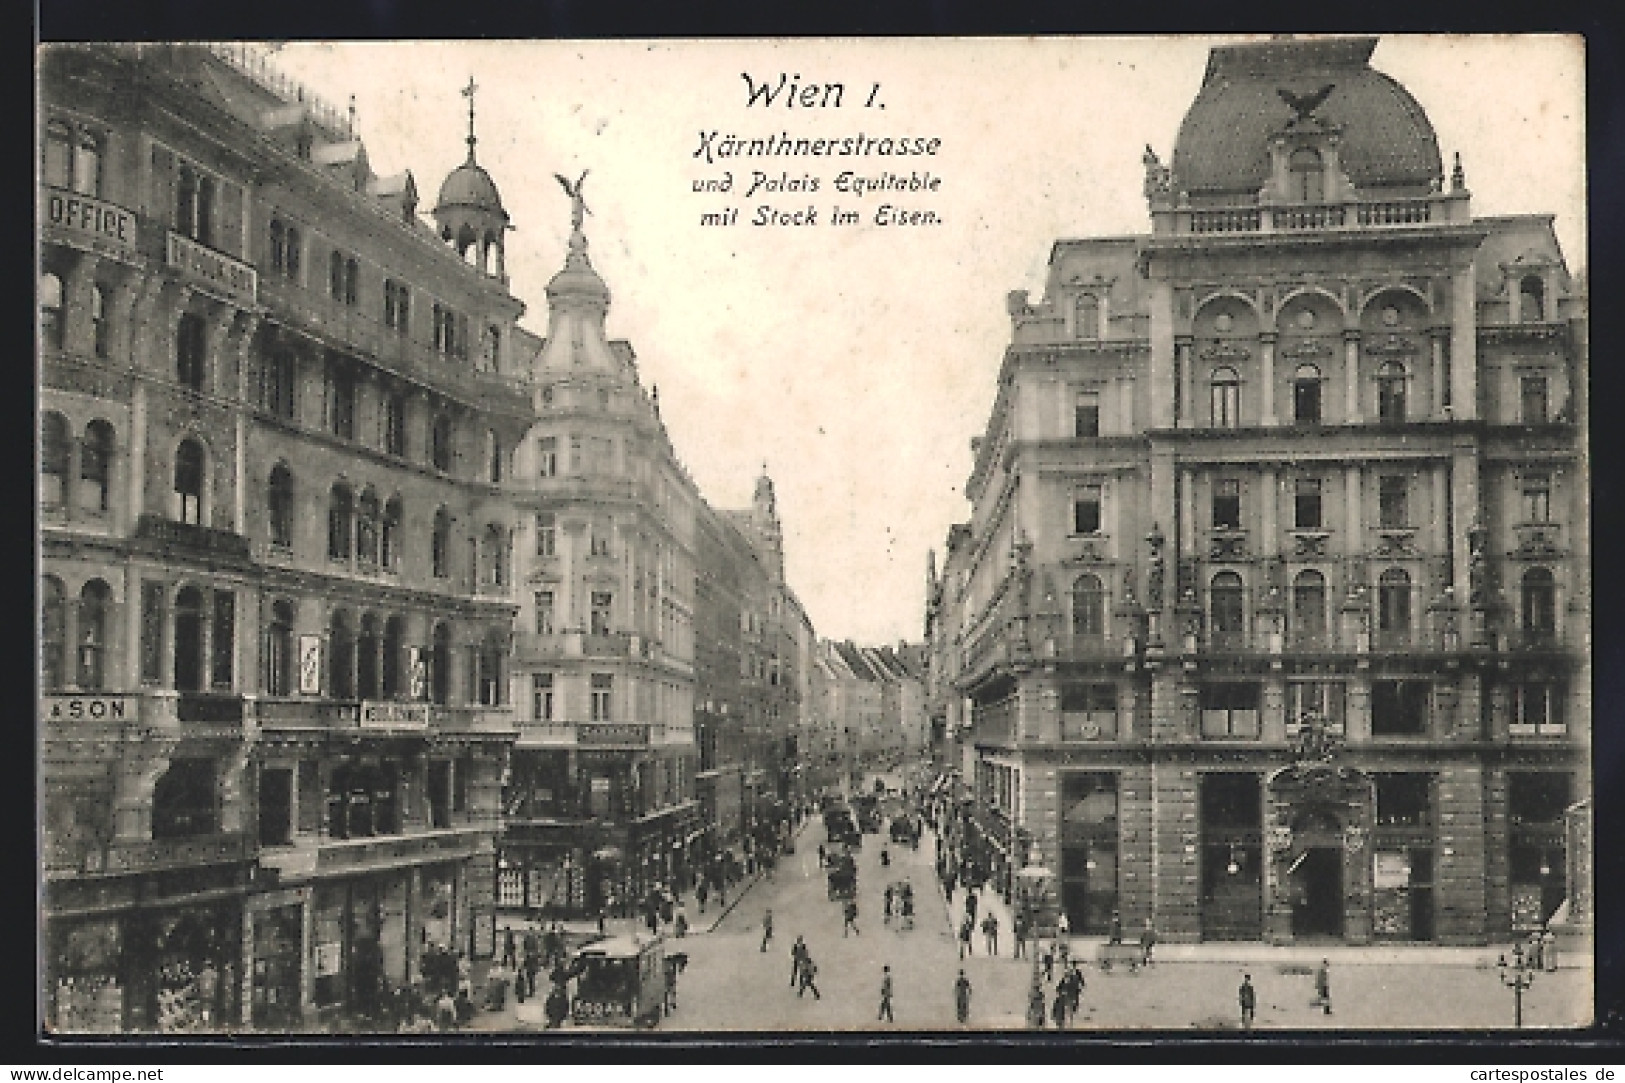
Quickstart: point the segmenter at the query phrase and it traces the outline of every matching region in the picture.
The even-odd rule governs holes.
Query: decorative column
[[[1359,371],[1360,349],[1360,331],[1351,329],[1344,331],[1345,377],[1345,420],[1352,425],[1363,422],[1360,394],[1360,375]]]
[[[1451,324],[1450,335],[1452,416],[1458,419],[1472,420],[1477,418],[1476,315],[1475,308],[1475,274],[1471,263],[1467,263],[1452,276],[1451,291]]]
[[[1430,379],[1429,416],[1435,420],[1445,420],[1451,415],[1445,405],[1446,380],[1445,375],[1445,351],[1448,332],[1448,328],[1435,328],[1429,331],[1430,359],[1431,366]]]
[[[1345,531],[1343,551],[1350,558],[1357,557],[1365,551],[1363,531],[1362,500],[1362,465],[1352,464],[1345,468],[1346,498]]]
[[[1173,427],[1176,417],[1174,406],[1176,380],[1175,363],[1173,289],[1166,281],[1153,281],[1149,300],[1151,348],[1150,367],[1150,427],[1158,429]]]
[[[1275,403],[1276,389],[1275,369],[1274,367],[1277,336],[1274,332],[1265,332],[1260,335],[1261,362],[1262,370],[1262,423],[1266,426],[1276,426],[1278,422]]]
[[[1177,358],[1176,365],[1179,374],[1180,388],[1180,414],[1178,424],[1180,428],[1191,428],[1196,426],[1197,413],[1194,399],[1193,354],[1191,339],[1187,336],[1178,336],[1175,347]]]

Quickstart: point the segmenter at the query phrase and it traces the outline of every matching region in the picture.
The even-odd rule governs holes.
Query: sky
[[[521,325],[546,335],[545,284],[563,263],[571,209],[553,174],[584,171],[590,258],[612,292],[608,334],[632,342],[643,383],[659,387],[663,417],[679,457],[713,507],[746,507],[764,463],[774,481],[790,582],[821,636],[876,644],[921,639],[928,549],[941,553],[947,527],[970,517],[962,488],[971,466],[970,440],[985,429],[1009,327],[1005,297],[1015,289],[1038,296],[1055,239],[1148,233],[1141,155],[1149,143],[1167,163],[1181,119],[1198,90],[1213,37],[1120,38],[288,43],[277,50],[273,64],[342,110],[353,94],[359,131],[375,172],[413,171],[426,213],[444,176],[466,157],[468,78],[476,79],[477,159],[494,177],[515,228],[506,241],[510,287],[529,307]],[[1583,46],[1576,37],[1396,37],[1382,39],[1371,62],[1406,86],[1430,116],[1445,160],[1460,151],[1475,214],[1551,213],[1571,271],[1585,265]],[[713,152],[728,137],[939,139],[934,156],[698,158],[707,132]],[[839,173],[932,176],[936,190],[855,194],[836,190]],[[812,224],[751,224],[761,208],[817,214]],[[935,214],[932,224],[878,223],[880,205]],[[750,85],[779,86],[787,91],[750,105]],[[705,224],[702,216],[738,207],[736,225]],[[748,193],[756,170],[780,190]],[[834,208],[858,212],[855,224],[832,224]],[[729,177],[731,192],[695,191]]]

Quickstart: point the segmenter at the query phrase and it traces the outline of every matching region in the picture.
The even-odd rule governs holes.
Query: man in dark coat
[[[847,929],[851,930],[852,934],[857,935],[861,932],[855,924],[858,916],[858,905],[854,898],[846,902],[844,907],[843,938],[847,936]]]
[[[1332,1014],[1329,985],[1329,960],[1323,959],[1314,976],[1317,1003],[1321,1005],[1324,1015]]]
[[[955,1007],[957,1023],[964,1025],[968,1022],[972,990],[972,986],[963,969],[960,969],[954,988]]]
[[[961,924],[959,931],[959,938],[960,958],[962,959],[968,954],[973,954],[973,944],[974,922],[971,916],[967,915]]]
[[[880,989],[880,1000],[877,1015],[877,1021],[883,1019],[888,1022],[894,1022],[892,1005],[893,989],[893,981],[889,965],[884,966]]]
[[[548,1029],[558,1029],[569,1015],[569,998],[562,985],[555,985],[547,998],[544,1009],[546,1014]]]
[[[814,982],[817,971],[817,965],[811,957],[809,952],[804,948],[799,974],[798,998],[810,990],[816,999],[821,999],[821,995]]]
[[[1241,1025],[1243,1029],[1251,1029],[1255,1017],[1256,1001],[1256,991],[1251,983],[1250,974],[1244,974],[1244,978],[1238,990],[1238,1000],[1241,1017]]]
[[[773,931],[773,917],[771,909],[767,909],[764,914],[762,923],[763,935],[760,947],[760,952],[765,953],[768,949],[768,945],[772,939]]]
[[[789,984],[793,988],[798,986],[802,968],[809,956],[803,937],[798,934],[790,951],[792,962],[792,967]]]

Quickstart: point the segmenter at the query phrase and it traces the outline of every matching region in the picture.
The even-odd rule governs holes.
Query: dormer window
[[[1305,147],[1295,150],[1290,156],[1288,165],[1291,185],[1289,197],[1297,201],[1311,203],[1323,202],[1324,196],[1324,164],[1319,151]]]
[[[1539,322],[1544,320],[1544,308],[1545,292],[1544,283],[1538,275],[1531,274],[1525,276],[1518,286],[1521,322]]]
[[[1100,338],[1100,306],[1098,298],[1091,294],[1082,294],[1076,300],[1074,313],[1075,321],[1075,330],[1077,337],[1085,339]]]

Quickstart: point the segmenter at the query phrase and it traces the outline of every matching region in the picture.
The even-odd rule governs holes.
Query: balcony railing
[[[345,840],[324,840],[318,849],[316,866],[319,871],[347,869],[435,860],[448,860],[472,855],[482,836],[489,833],[489,828],[446,828],[407,834]]]
[[[1460,194],[1440,194],[1414,198],[1373,202],[1353,201],[1342,203],[1245,205],[1223,207],[1166,209],[1155,212],[1161,232],[1208,234],[1336,230],[1420,226],[1465,219],[1466,203]]]
[[[230,531],[201,525],[181,522],[147,512],[138,518],[134,536],[136,540],[156,543],[167,552],[177,551],[189,555],[221,556],[245,561],[250,559],[250,543],[246,536]]]

